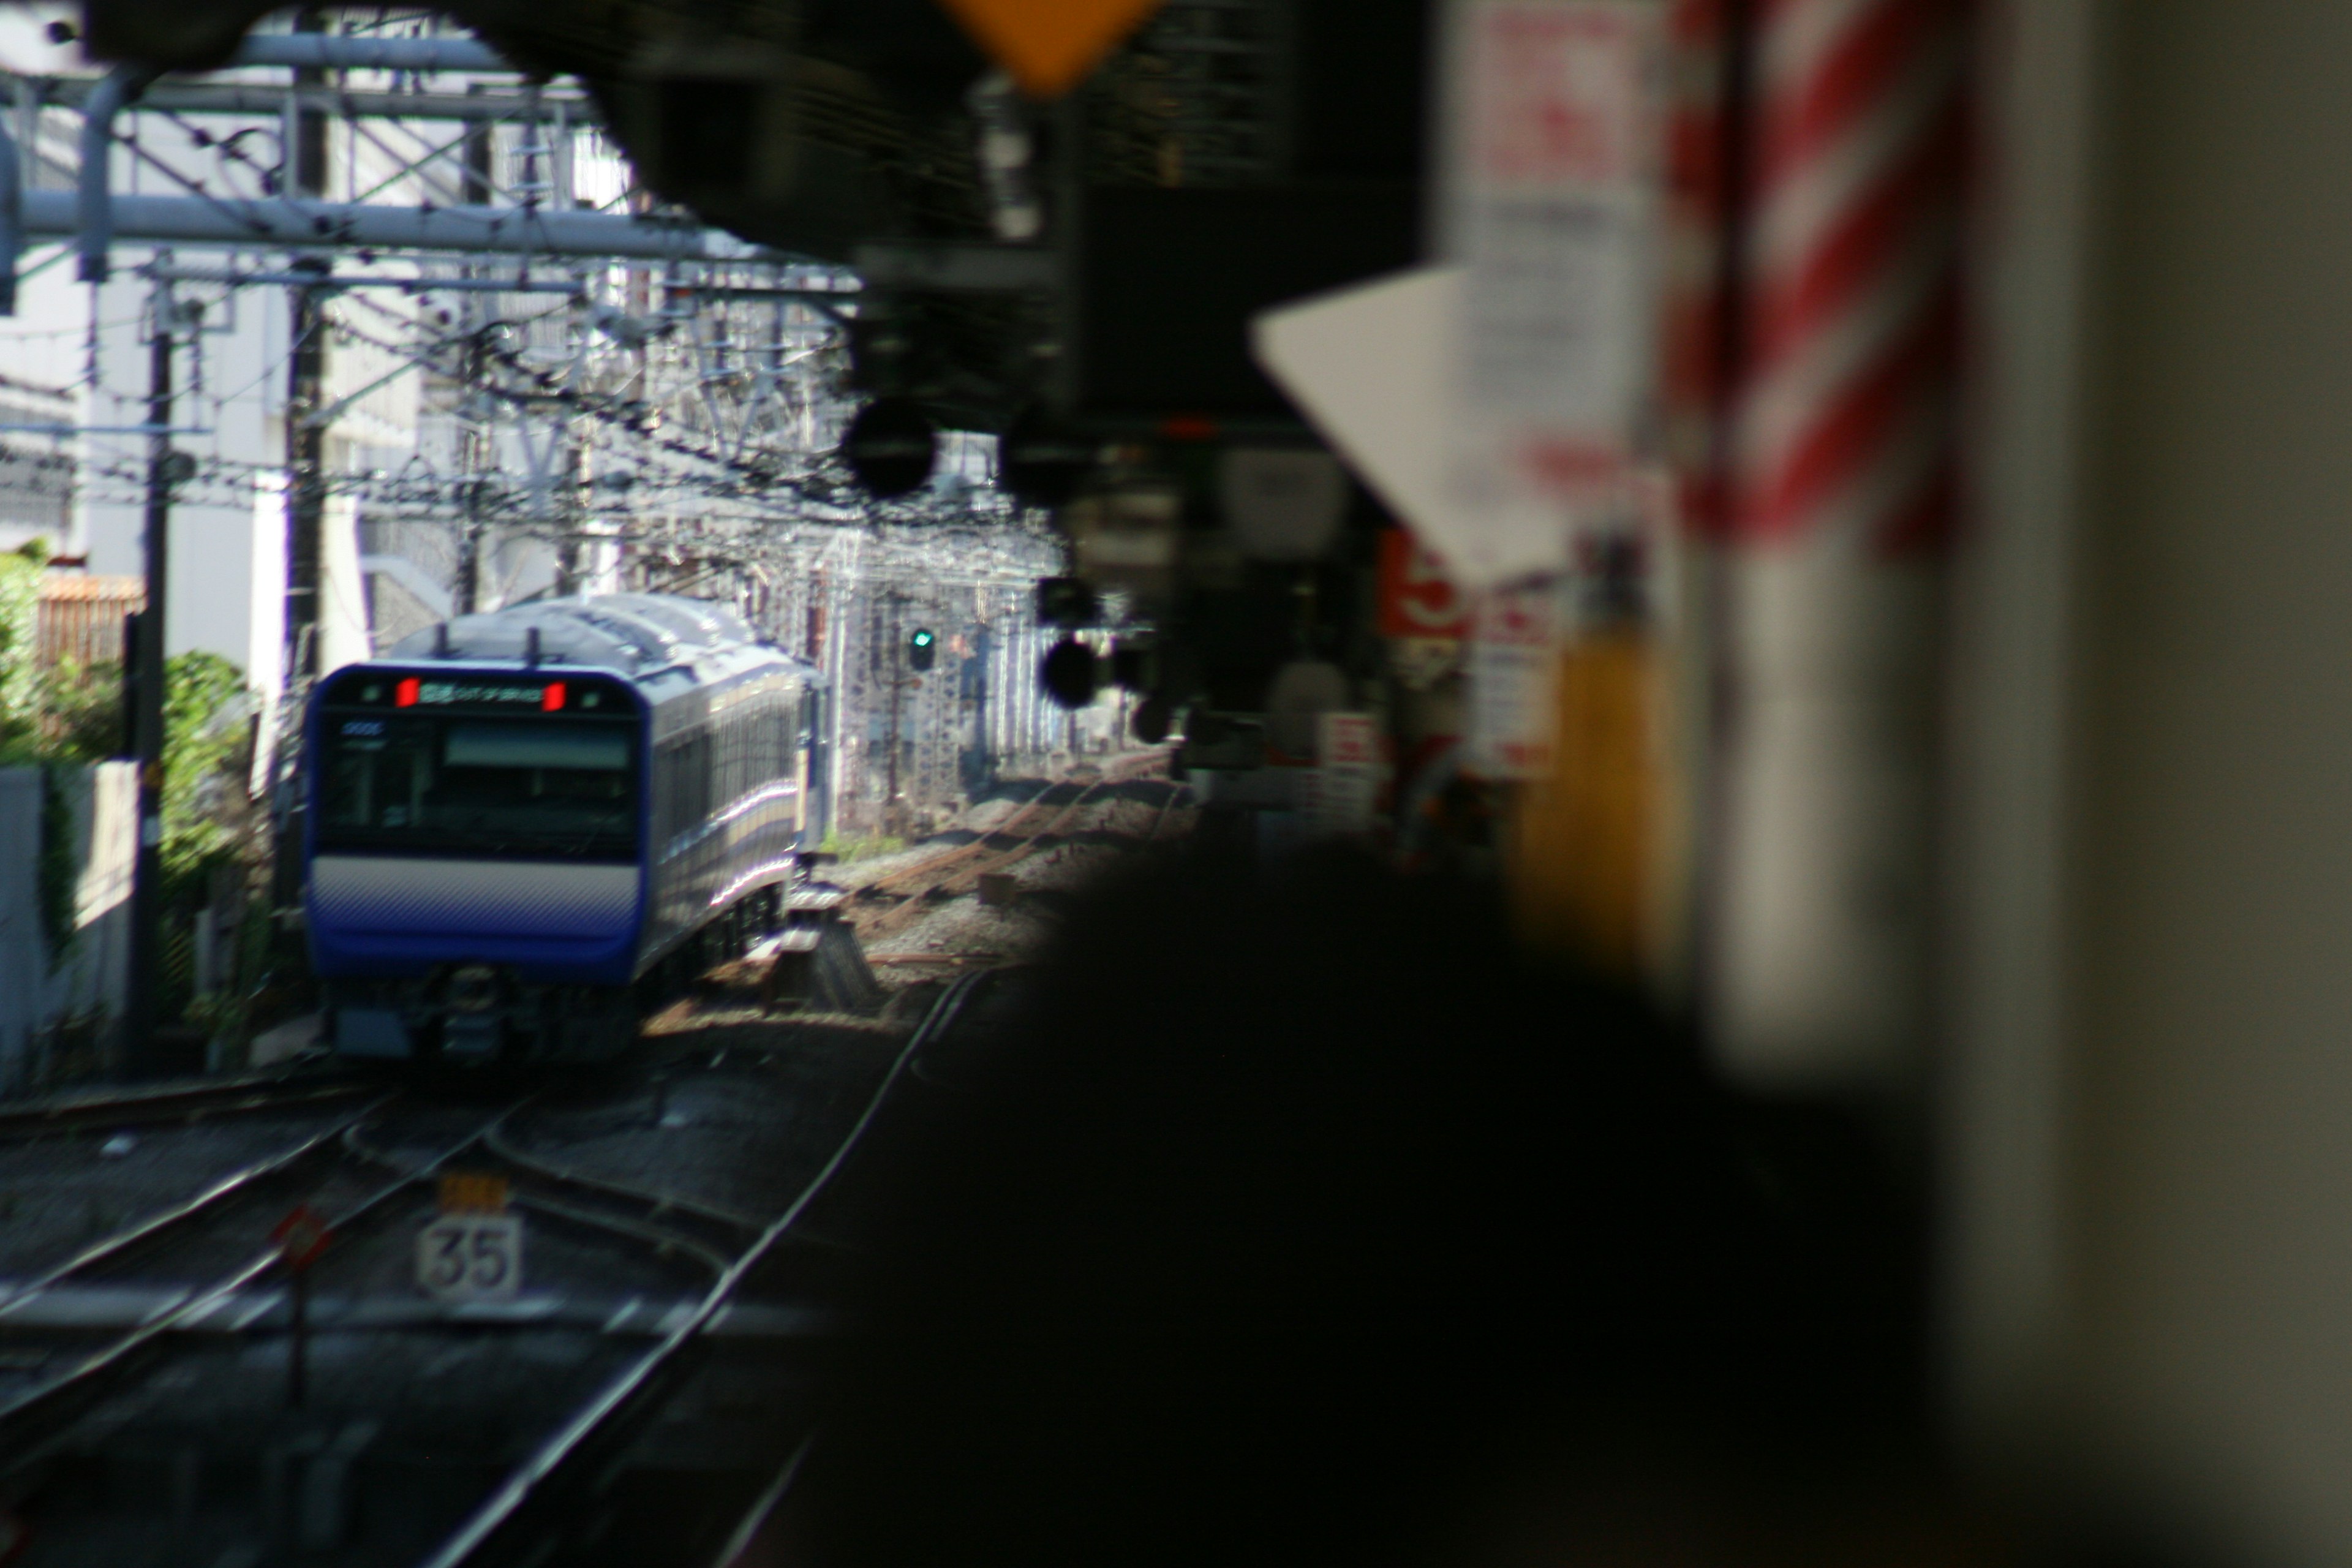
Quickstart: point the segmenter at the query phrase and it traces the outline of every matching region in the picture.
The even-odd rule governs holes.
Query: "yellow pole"
[[[1630,982],[1646,978],[1655,965],[1666,772],[1663,757],[1658,655],[1652,632],[1630,620],[1608,625],[1573,641],[1563,653],[1557,691],[1557,742],[1553,772],[1518,790],[1506,856],[1506,876],[1515,921],[1522,940],[1536,952],[1575,958],[1600,974]]]

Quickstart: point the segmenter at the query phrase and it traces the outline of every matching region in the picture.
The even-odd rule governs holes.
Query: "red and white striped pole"
[[[1854,1081],[1901,1072],[1918,1033],[1923,969],[1938,557],[1954,521],[1960,197],[1966,139],[1962,0],[1682,0],[1677,28],[1687,72],[1676,154],[1685,235],[1668,342],[1694,518],[1716,546],[1715,735],[1701,981],[1712,1031],[1728,1066],[1750,1079],[1790,1083]]]

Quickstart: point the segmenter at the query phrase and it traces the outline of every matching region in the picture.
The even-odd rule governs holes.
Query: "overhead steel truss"
[[[527,172],[509,190],[469,158],[460,178],[499,199],[408,205],[283,194],[223,194],[183,174],[117,129],[126,115],[230,113],[281,119],[288,142],[300,116],[325,114],[348,124],[401,166],[378,190],[458,153],[461,143],[434,144],[406,162],[362,121],[523,125],[527,151],[547,151],[546,136],[594,124],[589,100],[563,84],[525,80],[492,50],[470,38],[278,33],[248,37],[224,69],[288,71],[282,84],[238,77],[163,78],[129,67],[93,80],[0,79],[0,96],[18,109],[0,121],[0,310],[11,309],[18,254],[29,241],[65,238],[86,281],[104,280],[117,243],[225,250],[225,264],[207,268],[162,255],[141,268],[163,300],[176,286],[281,286],[316,299],[366,289],[485,300],[457,325],[420,343],[380,343],[397,363],[367,387],[306,411],[305,427],[320,426],[384,383],[407,373],[488,395],[478,416],[550,430],[519,441],[531,471],[520,489],[497,473],[434,480],[426,489],[471,498],[461,521],[567,538],[612,538],[579,522],[584,509],[675,538],[729,514],[761,520],[771,550],[796,556],[807,531],[859,531],[904,511],[915,522],[929,503],[875,509],[828,460],[835,422],[810,416],[840,369],[803,363],[856,310],[854,275],[759,249],[677,213],[580,210]],[[938,286],[998,289],[1035,285],[1028,256],[975,260],[953,247],[860,258],[890,274],[918,272]],[[505,296],[570,299],[552,355],[478,353]],[[75,189],[26,188],[23,154],[45,107],[80,110]],[[920,548],[940,580],[1013,581],[1034,570],[1034,543],[980,565],[971,530],[949,525]],[[131,194],[111,188],[116,147],[122,146],[188,194]],[[580,442],[596,430],[611,450],[592,485]],[[320,79],[321,71],[401,72],[389,86]],[[325,476],[317,488],[368,494],[382,487],[360,476]],[[636,265],[630,300],[613,298],[614,262]],[[465,93],[425,86],[452,73],[481,78]],[[796,306],[823,330],[814,340],[782,313]],[[739,537],[733,546],[748,569],[768,552]],[[773,311],[763,340],[739,316]],[[988,521],[950,505],[933,521]],[[337,272],[338,260],[362,252],[371,266]],[[199,461],[191,486],[205,486],[216,463]],[[385,497],[394,516],[415,504]]]

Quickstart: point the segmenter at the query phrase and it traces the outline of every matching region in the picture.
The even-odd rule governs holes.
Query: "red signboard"
[[[1388,637],[1461,639],[1467,637],[1470,626],[1468,599],[1446,575],[1440,562],[1402,529],[1389,529],[1381,534],[1378,565],[1378,631]]]

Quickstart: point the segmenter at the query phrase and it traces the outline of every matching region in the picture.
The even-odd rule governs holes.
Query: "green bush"
[[[34,742],[38,721],[38,674],[35,660],[35,640],[39,586],[48,552],[46,542],[37,541],[19,551],[0,555],[0,759],[23,750]]]
[[[845,837],[835,832],[827,832],[820,847],[821,850],[837,855],[839,863],[845,866],[866,859],[897,853],[906,847],[906,839],[886,835],[862,836]]]
[[[37,593],[39,564],[30,556],[0,554],[0,686],[14,707],[0,708],[0,765],[39,766],[45,770],[39,898],[44,931],[53,960],[71,942],[76,862],[70,802],[57,770],[123,756],[121,669],[112,662],[82,667],[69,661],[47,672],[32,671],[29,619],[5,622],[18,603],[10,593],[29,579]],[[194,650],[166,661],[163,885],[168,928],[205,899],[210,870],[248,853],[242,825],[247,707],[242,671],[219,655]],[[186,975],[167,964],[166,989],[177,996],[187,991]]]
[[[122,731],[122,672],[119,663],[105,661],[85,666],[69,659],[44,674],[38,692],[40,745],[47,760],[90,764],[126,754],[130,747]]]
[[[198,877],[237,851],[235,837],[217,807],[233,786],[241,799],[240,767],[247,733],[244,677],[236,666],[217,654],[193,650],[168,660],[164,712],[164,769],[162,855],[167,884]]]
[[[215,868],[252,863],[259,835],[244,788],[250,709],[241,670],[218,655],[196,650],[166,661],[162,860],[163,969],[157,1013],[165,1020],[177,1018],[193,1006],[191,915],[208,897]],[[35,646],[39,587],[47,552],[44,544],[0,555],[0,766],[37,766],[43,770],[37,897],[44,939],[53,964],[72,942],[78,846],[64,769],[126,754],[129,738],[122,733],[122,669],[113,663],[38,669]],[[243,1001],[208,998],[194,1021],[241,1032]],[[260,951],[250,932],[239,932],[237,959]],[[232,962],[234,994],[247,980],[245,963]],[[268,934],[265,911],[258,911],[264,938]]]

